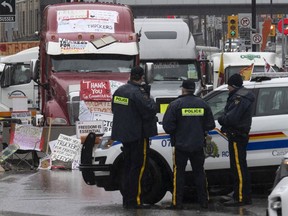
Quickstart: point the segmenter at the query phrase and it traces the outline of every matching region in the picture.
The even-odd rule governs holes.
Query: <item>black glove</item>
[[[222,125],[223,125],[223,117],[221,115],[218,119],[219,124]]]
[[[227,132],[227,127],[223,126],[222,126],[220,130],[223,134],[226,134]]]
[[[145,84],[142,85],[142,86],[145,91],[148,95],[150,98],[151,85]]]

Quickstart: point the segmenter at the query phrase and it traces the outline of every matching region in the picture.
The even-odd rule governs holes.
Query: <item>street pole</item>
[[[252,29],[256,29],[256,0],[251,0],[252,2]],[[252,52],[256,52],[256,44],[252,44]]]
[[[274,24],[273,15],[272,4],[273,6],[273,0],[270,0],[270,15],[272,26]],[[271,39],[270,39],[273,44],[274,42],[275,50],[276,52],[276,36],[271,36]]]
[[[207,15],[204,15],[204,43],[206,47],[207,45],[207,24],[206,19],[207,21]]]
[[[272,14],[272,8],[273,0],[270,0],[270,16],[272,21],[273,12]]]
[[[282,31],[281,35],[282,49],[282,67],[285,68],[285,52],[286,54],[285,49],[285,42],[284,37],[285,39],[284,30],[284,16],[285,16],[283,13],[282,18]]]

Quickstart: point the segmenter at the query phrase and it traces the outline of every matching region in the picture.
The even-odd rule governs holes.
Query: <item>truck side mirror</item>
[[[154,77],[154,64],[149,62],[145,63],[145,83],[148,84],[153,83]]]
[[[40,78],[39,75],[39,60],[37,59],[32,59],[30,62],[30,70],[32,73],[32,78],[35,82],[36,81]]]

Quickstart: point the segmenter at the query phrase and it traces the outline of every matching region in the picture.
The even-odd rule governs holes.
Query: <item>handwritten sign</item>
[[[62,134],[60,134],[54,147],[52,152],[51,157],[52,161],[57,160],[63,161],[66,162],[73,161],[75,157],[79,151],[81,147],[81,143],[80,139],[79,139],[69,136]]]
[[[81,136],[87,136],[90,132],[94,132],[96,134],[103,134],[103,121],[77,121],[76,124],[76,134],[77,138],[81,139]]]
[[[87,32],[110,33],[115,33],[115,23],[119,23],[119,16],[118,12],[114,11],[100,10],[61,10],[57,12],[57,16],[58,30],[57,28],[58,33],[71,33],[76,31],[81,32]]]
[[[92,112],[92,119],[96,121],[97,120],[99,120],[103,122],[103,131],[104,133],[112,130],[113,114],[111,113],[96,112]]]
[[[104,102],[90,101],[86,101],[85,104],[87,108],[88,108],[91,113],[93,112],[97,112],[112,113],[111,104],[111,102]]]
[[[43,150],[44,142],[44,137],[42,136],[43,128],[41,127],[36,127],[29,125],[12,124],[14,125],[11,127],[10,140],[9,144],[17,144],[19,145],[21,150],[36,150],[41,151]]]
[[[111,97],[112,97],[110,88],[110,84],[108,80],[104,81],[105,80],[87,80],[89,81],[82,80],[80,83],[80,98],[81,100],[92,101],[111,101]]]

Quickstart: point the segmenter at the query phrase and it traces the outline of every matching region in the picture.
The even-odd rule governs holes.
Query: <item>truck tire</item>
[[[160,201],[165,195],[167,190],[165,188],[165,184],[164,184],[162,175],[161,170],[159,166],[153,159],[149,159],[146,170],[145,170],[142,181],[143,182],[142,189],[142,195],[143,203],[146,204],[154,204]],[[123,174],[123,165],[121,169],[122,170],[121,174],[121,178],[122,180],[125,176]],[[121,183],[120,186],[120,192],[123,196],[123,188]]]
[[[147,204],[154,204],[162,200],[166,193],[165,185],[160,167],[159,166],[154,160],[150,158],[148,162],[147,167],[145,173],[143,177],[143,202]]]
[[[81,154],[81,165],[83,166],[87,166],[92,165],[92,153],[94,145],[95,144],[96,134],[92,132],[90,132],[86,138],[82,147]],[[93,171],[86,169],[87,170],[82,170],[82,176],[86,184],[91,185],[96,185],[96,183],[94,173]]]

